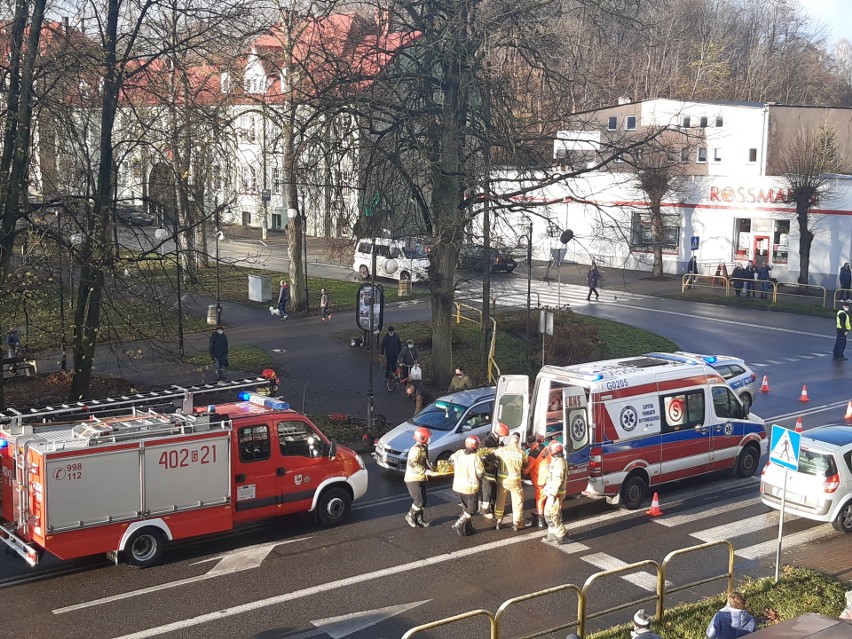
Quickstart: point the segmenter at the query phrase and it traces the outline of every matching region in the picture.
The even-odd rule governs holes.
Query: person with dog
[[[290,291],[286,280],[282,279],[280,282],[280,287],[278,301],[278,311],[282,320],[288,318],[287,309],[290,299]]]

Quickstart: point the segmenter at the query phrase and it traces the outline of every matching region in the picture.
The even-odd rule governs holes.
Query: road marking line
[[[801,355],[800,358],[807,359],[812,359],[816,356],[810,355]]]
[[[811,354],[815,356],[822,357],[827,357],[828,355],[828,353],[818,352],[812,352]]]
[[[622,568],[630,564],[605,553],[594,553],[582,557],[582,560],[602,570],[610,570]],[[658,582],[656,574],[648,573],[643,569],[633,573],[622,575],[621,578],[647,591],[656,591]]]
[[[778,511],[772,511],[748,518],[702,530],[690,535],[704,542],[712,542],[728,540],[772,527],[778,525]]]
[[[767,360],[768,363],[772,365],[780,365],[784,363],[785,362],[773,360]]]
[[[821,539],[833,535],[843,535],[846,533],[839,533],[832,528],[829,524],[821,524],[803,531],[783,536],[782,550],[797,546]],[[777,546],[777,539],[776,539],[752,545],[739,550],[735,550],[735,554],[746,559],[754,560],[775,553]]]
[[[800,358],[799,357],[791,358],[785,357],[784,359],[788,362],[795,362],[799,361]]]
[[[846,400],[841,401],[790,413],[764,418],[767,423],[779,421],[795,417],[810,415],[838,408],[844,408],[848,405]]]
[[[578,542],[569,542],[562,544],[548,544],[549,545],[567,554],[574,554],[586,551],[590,549],[588,546]],[[540,541],[547,544],[546,539],[544,536]]]
[[[729,500],[715,507],[710,509],[700,506],[681,511],[677,514],[653,519],[655,523],[668,527],[673,527],[701,519],[712,517],[720,514],[737,510],[741,508],[753,507],[754,503],[742,502],[740,497],[740,501]]]

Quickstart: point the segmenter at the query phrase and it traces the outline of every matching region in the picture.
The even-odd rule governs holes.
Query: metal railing
[[[491,327],[491,340],[489,346],[489,350],[487,364],[487,379],[489,384],[496,383],[496,379],[501,375],[500,369],[495,360],[497,323],[493,317],[490,317]],[[461,324],[462,320],[469,321],[477,324],[482,328],[482,312],[479,308],[465,304],[461,302],[456,302],[456,324]],[[479,315],[479,320],[465,316],[462,312],[462,308],[468,309],[475,312]],[[494,368],[497,372],[497,376],[494,375]]]
[[[734,548],[730,541],[722,540],[689,547],[669,552],[660,564],[651,559],[596,573],[588,577],[582,587],[571,584],[565,584],[508,599],[500,605],[496,614],[480,609],[456,615],[411,628],[401,639],[408,639],[419,632],[457,623],[463,620],[479,616],[486,616],[490,623],[488,639],[500,639],[501,626],[508,617],[510,608],[515,604],[571,590],[577,594],[577,618],[556,626],[525,635],[515,639],[531,639],[551,634],[575,626],[580,637],[585,638],[587,621],[650,601],[656,601],[656,617],[658,624],[664,620],[666,596],[724,578],[727,580],[727,593],[732,592],[734,584]],[[656,575],[656,591],[652,595],[632,600],[589,614],[588,610],[589,592],[594,584],[604,578],[633,572],[648,567],[653,568]],[[672,562],[682,556],[708,550],[722,545],[728,549],[727,567],[724,572],[676,586],[668,584],[667,576]]]
[[[727,277],[710,275],[694,274],[687,273],[683,275],[682,280],[681,293],[685,293],[687,289],[704,288],[714,289],[721,287],[727,296],[728,290],[729,282]]]
[[[835,290],[833,297],[833,308],[836,309],[838,305],[843,301],[848,300],[852,300],[852,289],[841,289],[843,288]]]
[[[812,299],[820,299],[821,306],[826,307],[827,295],[827,289],[821,285],[801,284],[794,282],[781,282],[773,280],[762,280],[738,277],[695,274],[686,273],[682,276],[681,287],[681,293],[698,288],[715,289],[724,286],[725,296],[729,296],[733,293],[739,297],[746,296],[771,300],[775,304],[783,297],[794,297]],[[836,308],[839,301],[846,298],[847,293],[852,299],[852,289],[838,289],[834,294],[833,304]],[[800,291],[803,289],[821,291],[821,296],[816,296]],[[793,290],[789,292],[785,290],[788,286]]]

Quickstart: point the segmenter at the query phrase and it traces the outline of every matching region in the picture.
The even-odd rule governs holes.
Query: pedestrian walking
[[[589,291],[587,297],[587,301],[590,301],[593,292],[597,301],[599,298],[599,294],[597,290],[601,276],[595,262],[593,261],[587,273],[587,280]]]
[[[644,609],[640,609],[635,614],[633,620],[633,628],[631,632],[631,639],[662,639],[661,635],[653,632],[650,628],[652,617],[646,613]]]
[[[454,475],[452,488],[460,497],[462,508],[462,512],[458,520],[452,527],[460,536],[466,536],[474,533],[472,518],[478,511],[477,497],[484,472],[483,462],[478,453],[480,442],[479,437],[471,435],[465,439],[463,450],[456,451],[451,458],[454,470]]]
[[[727,596],[727,604],[716,613],[708,625],[706,632],[707,639],[734,639],[754,632],[756,628],[756,622],[753,616],[745,610],[745,598],[740,592],[734,591]]]
[[[852,269],[849,262],[845,262],[840,270],[839,275],[840,288],[844,293],[843,297],[848,298],[852,292]]]
[[[499,463],[497,477],[497,493],[494,511],[497,531],[501,528],[507,497],[511,496],[512,510],[513,530],[518,531],[524,529],[528,523],[523,520],[523,508],[524,496],[521,481],[522,470],[526,460],[526,455],[520,446],[520,437],[518,433],[513,433],[504,439],[504,447],[498,448],[495,454]]]
[[[326,288],[321,288],[320,301],[321,314],[322,314],[321,320],[323,321],[330,320],[333,315],[329,311],[329,294]]]
[[[757,279],[760,284],[761,295],[760,296],[761,299],[768,299],[770,273],[772,266],[763,261],[756,269],[756,273]]]
[[[833,350],[833,359],[845,361],[849,359],[844,356],[847,340],[847,334],[852,328],[852,321],[849,314],[850,304],[848,300],[844,300],[841,309],[836,312],[836,338]]]
[[[398,357],[398,362],[402,369],[402,378],[404,379],[409,378],[410,368],[419,362],[419,353],[415,345],[414,340],[409,339],[401,350]]]
[[[413,434],[415,443],[408,452],[404,481],[412,500],[412,505],[404,518],[410,527],[427,527],[431,524],[424,519],[424,510],[427,499],[426,487],[427,471],[431,470],[432,466],[428,456],[428,444],[431,438],[431,432],[428,428],[418,427]]]
[[[389,379],[390,373],[394,371],[402,348],[400,338],[395,332],[395,327],[390,325],[387,332],[383,338],[380,347],[380,354],[385,356],[385,379]]]
[[[461,366],[457,366],[455,369],[455,373],[449,385],[448,392],[454,392],[472,388],[472,383],[469,377]]]
[[[756,272],[754,264],[752,260],[749,260],[744,270],[745,274],[742,276],[746,279],[745,286],[745,297],[755,297],[755,282]]]
[[[689,289],[694,290],[695,286],[695,282],[696,276],[699,272],[697,259],[694,252],[688,263],[687,268],[687,272],[688,276],[687,281],[687,285]]]
[[[483,458],[485,472],[480,487],[480,500],[479,509],[481,514],[488,519],[493,518],[493,514],[497,483],[497,473],[499,466],[499,461],[494,453],[490,453]],[[501,445],[501,439],[509,435],[509,429],[504,423],[498,423],[497,427],[482,438],[481,447],[492,449],[497,449]]]
[[[229,367],[228,356],[228,340],[223,326],[220,325],[215,328],[210,337],[209,344],[209,353],[216,366],[216,379],[221,380],[225,378],[223,369]]]
[[[278,301],[278,309],[282,320],[288,318],[287,309],[290,299],[290,291],[286,280],[282,279],[280,282],[280,287]]]
[[[562,504],[565,496],[567,473],[567,463],[564,456],[564,449],[562,443],[553,440],[548,446],[548,455],[547,474],[543,491],[546,498],[544,509],[548,532],[545,542],[559,544],[565,543],[566,531],[562,518]]]
[[[6,337],[7,357],[11,359],[18,356],[21,340],[16,325],[11,325],[7,333]]]
[[[417,416],[426,406],[430,404],[432,400],[430,395],[423,385],[421,380],[411,380],[406,386],[406,393],[409,398],[413,398],[415,402],[414,416]]]
[[[544,443],[544,436],[540,434],[535,436],[531,435],[527,437],[527,461],[523,471],[529,478],[534,488],[534,503],[535,509],[530,525],[542,528],[546,526],[544,511],[546,496],[544,490],[548,469],[548,450]]]

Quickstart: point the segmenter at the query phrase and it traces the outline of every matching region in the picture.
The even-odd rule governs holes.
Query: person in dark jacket
[[[421,381],[415,380],[408,383],[406,387],[406,393],[409,398],[414,398],[415,402],[415,407],[413,416],[417,416],[426,406],[432,402],[432,397],[424,387]]]
[[[847,298],[849,297],[850,289],[852,289],[852,269],[849,262],[847,262],[840,268],[839,276],[840,288],[846,290],[846,294],[842,297]]]
[[[228,357],[228,340],[223,326],[219,325],[212,333],[209,342],[209,353],[216,365],[216,379],[221,381],[225,377],[223,369],[229,366]]]
[[[599,294],[597,290],[598,285],[601,278],[600,273],[594,261],[592,263],[587,273],[587,280],[589,291],[587,297],[587,301],[590,301],[592,293],[594,293],[597,301],[599,298]]]
[[[282,279],[280,282],[280,286],[278,302],[278,307],[281,318],[284,319],[288,318],[287,312],[287,308],[290,298],[290,291],[286,281]]]
[[[756,272],[754,264],[752,260],[749,260],[745,269],[744,268],[745,274],[742,276],[747,280],[745,283],[745,297],[755,297],[755,281]]]
[[[391,325],[382,340],[380,347],[380,354],[385,356],[386,360],[385,365],[385,380],[389,377],[390,373],[394,371],[400,352],[402,348],[400,338],[395,332],[395,327]]]
[[[744,282],[743,280],[746,276],[746,270],[737,263],[731,273],[732,284],[734,288],[736,296],[740,298],[742,291]]]
[[[689,289],[695,289],[695,276],[698,274],[699,270],[696,256],[693,254],[690,259],[687,266],[687,273],[689,277],[687,279],[687,285]]]
[[[419,353],[415,345],[414,340],[408,339],[406,345],[401,350],[398,357],[398,361],[402,369],[402,379],[409,379],[409,372],[411,368],[415,364],[419,363]]]
[[[768,299],[770,272],[772,268],[770,265],[765,262],[759,265],[756,269],[757,280],[760,282],[761,288],[761,292],[760,299]]]

